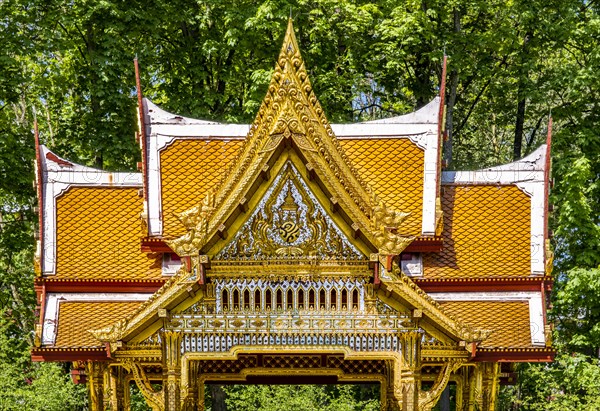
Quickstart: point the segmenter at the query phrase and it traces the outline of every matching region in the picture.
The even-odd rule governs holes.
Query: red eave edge
[[[552,287],[552,280],[547,277],[507,277],[501,278],[497,277],[483,278],[434,278],[436,279],[412,277],[412,280],[423,290],[427,292],[440,292],[493,291],[539,291],[542,285],[547,289]]]
[[[87,280],[65,279],[43,278],[35,280],[35,286],[45,285],[46,292],[120,292],[118,293],[127,292],[154,293],[163,286],[167,279],[143,280]]]
[[[148,237],[142,238],[141,243],[141,251],[147,253],[157,252],[160,253],[172,253],[173,251],[166,243],[163,239]]]
[[[407,246],[404,252],[438,252],[442,251],[443,245],[443,238],[438,236],[432,237],[418,237]]]
[[[31,352],[31,357],[32,361],[37,362],[45,361],[56,362],[87,361],[85,360],[104,361],[108,360],[106,349],[102,347],[97,348],[33,348]]]
[[[476,362],[553,362],[556,354],[556,351],[550,348],[543,348],[539,349],[531,348],[515,348],[511,349],[477,349],[476,355],[472,360]]]

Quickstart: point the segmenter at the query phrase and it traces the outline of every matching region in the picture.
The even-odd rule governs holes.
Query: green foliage
[[[374,393],[369,387],[365,388],[357,385],[338,385],[334,386],[320,385],[251,385],[249,386],[229,386],[224,388],[227,395],[225,402],[228,410],[237,411],[283,411],[300,409],[305,410],[344,411],[373,411],[381,409],[377,399],[378,393]]]
[[[600,299],[595,297],[600,295],[600,268],[593,269],[575,268],[567,273],[568,277],[557,292],[554,301],[554,311],[560,314],[558,317],[561,336],[559,342],[568,346],[593,355],[598,355],[597,347],[600,347]],[[584,299],[586,304],[581,304]]]
[[[556,205],[551,224],[555,234],[555,288],[552,315],[557,325],[556,342],[563,352],[577,351],[597,356],[600,348],[600,305],[600,106],[600,21],[598,4],[583,0],[445,1],[280,0],[248,1],[79,1],[1,0],[0,5],[0,278],[0,410],[19,403],[38,407],[33,396],[63,399],[58,409],[69,409],[84,401],[79,388],[58,377],[58,367],[32,365],[28,358],[35,301],[32,286],[33,231],[36,227],[32,131],[34,118],[39,119],[42,142],[72,161],[113,170],[133,170],[140,154],[133,137],[137,122],[132,57],[139,56],[144,94],[169,111],[194,117],[233,122],[251,122],[264,95],[291,7],[299,40],[313,85],[329,119],[338,122],[373,119],[408,112],[426,103],[438,93],[443,52],[448,53],[447,120],[453,168],[474,168],[506,162],[537,147],[544,140],[547,115],[552,110],[554,121],[552,203]],[[591,358],[562,356],[556,365],[523,367],[518,395],[507,399],[530,409],[580,409],[592,403],[593,381],[585,385],[597,364]],[[231,401],[263,399],[270,395],[295,406],[342,407],[347,397],[367,408],[370,403],[345,392],[350,388],[261,387],[228,388]],[[303,398],[288,397],[291,391],[305,393]],[[44,393],[46,384],[56,384],[55,391]]]
[[[150,411],[152,410],[147,404],[141,392],[135,383],[130,383],[130,411]]]
[[[572,355],[561,355],[557,357],[555,362],[551,364],[523,364],[519,366],[519,383],[514,386],[510,386],[503,389],[500,396],[498,410],[503,411],[513,410],[530,411],[544,410],[549,411],[583,411],[600,409],[600,361],[578,354]]]
[[[75,385],[71,382],[69,377],[59,365],[51,363],[31,364],[24,374],[23,366],[18,362],[2,361],[0,365],[0,411],[20,411],[24,410],[39,411],[73,411],[86,409],[87,394],[85,385]],[[2,345],[3,350],[6,345]]]

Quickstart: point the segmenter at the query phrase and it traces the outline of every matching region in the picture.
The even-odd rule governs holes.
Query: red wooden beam
[[[58,362],[87,361],[89,360],[94,361],[108,361],[106,350],[102,347],[96,348],[85,348],[75,349],[63,348],[65,349],[57,348],[36,348],[32,349],[31,354],[32,361],[37,362],[43,361]]]
[[[434,292],[466,292],[470,291],[474,292],[495,291],[540,291],[540,289],[547,280],[541,277],[533,278],[529,277],[525,278],[470,278],[448,279],[433,279],[417,278],[413,277],[412,280],[423,290],[429,293]]]
[[[72,280],[58,279],[56,280],[44,281],[46,293],[51,292],[117,292],[121,293],[125,292],[152,293],[156,292],[166,281],[166,279],[146,280],[147,281],[99,280],[95,281],[91,280]]]
[[[164,240],[150,237],[146,237],[141,240],[141,251],[147,253],[155,253],[153,252],[162,253],[172,253],[173,251],[166,243]]]
[[[517,349],[478,349],[472,361],[481,362],[553,362],[556,353],[553,349],[547,348],[536,349],[534,348],[524,348],[520,349],[516,348]]]
[[[443,245],[443,238],[438,236],[432,237],[420,237],[411,242],[403,252],[438,252],[442,251]]]

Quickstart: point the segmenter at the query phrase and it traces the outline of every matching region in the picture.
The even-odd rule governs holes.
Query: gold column
[[[181,345],[182,337],[180,332],[174,331],[164,331],[162,335],[163,361],[163,389],[165,393],[164,401],[165,411],[180,411],[181,407],[180,385],[181,369]]]
[[[103,378],[103,411],[111,411],[111,401],[113,394],[111,376],[111,370],[109,366],[105,366],[102,376]]]
[[[418,410],[420,387],[421,389],[421,348],[422,332],[414,330],[402,333],[402,354],[404,362],[402,367],[401,378],[402,406],[402,411],[414,411]]]
[[[400,369],[401,365],[399,361],[390,360],[386,360],[386,377],[387,385],[381,387],[381,390],[385,390],[385,404],[382,404],[382,409],[389,411],[400,411],[402,404],[402,398],[400,394]]]
[[[123,385],[123,406],[125,410],[130,410],[131,404],[131,381],[128,375],[126,375],[126,371],[124,368],[123,372],[124,376]]]
[[[124,370],[121,366],[116,366],[111,368],[111,371],[109,375],[110,379],[110,411],[123,411],[127,409],[125,405],[126,400]]]
[[[468,411],[479,411],[483,409],[482,382],[482,364],[478,362],[478,364],[470,368],[468,380]]]
[[[199,407],[199,403],[204,401],[200,401],[198,397],[199,394],[198,389],[198,379],[199,361],[189,361],[187,365],[188,365],[188,372],[187,381],[183,381],[182,384],[181,397],[182,395],[182,411],[197,411]]]
[[[499,363],[482,363],[482,393],[483,411],[494,411],[497,395],[499,380]]]
[[[103,362],[88,361],[86,364],[86,372],[88,380],[88,387],[90,410],[93,411],[104,411],[104,392],[105,388],[104,383],[104,371],[107,365]]]
[[[459,372],[454,381],[456,382],[456,411],[463,411],[464,407],[464,403],[463,398],[464,398],[465,382],[465,376],[468,371],[468,367],[462,367]]]

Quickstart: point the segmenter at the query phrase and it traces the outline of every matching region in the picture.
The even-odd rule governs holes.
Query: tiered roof
[[[342,207],[357,206],[361,211],[346,210],[364,253],[378,253],[383,268],[373,281],[390,281],[391,269],[385,250],[368,231],[379,204],[384,204],[388,214],[408,213],[400,225],[388,230],[393,239],[405,238],[410,245],[397,251],[400,261],[409,260],[421,269],[411,273],[410,281],[430,295],[424,301],[445,318],[492,333],[479,344],[487,359],[544,360],[552,356],[545,333],[545,291],[551,283],[546,267],[550,256],[546,249],[547,146],[543,146],[522,161],[474,172],[440,172],[440,136],[441,101],[440,97],[414,113],[378,121],[330,126],[322,116],[332,147],[340,147],[335,162],[349,174],[334,176],[343,183],[327,181],[330,171],[315,169],[324,189],[340,183],[349,199],[358,191],[372,195],[371,203],[360,205],[341,202]],[[262,109],[255,125],[224,124],[173,115],[143,98],[141,106],[143,173],[111,173],[72,164],[40,145],[37,155],[38,179],[42,212],[41,241],[38,257],[40,269],[36,280],[41,312],[38,347],[34,351],[34,359],[72,359],[93,347],[94,355],[102,356],[102,345],[88,330],[103,328],[130,315],[143,315],[138,307],[165,283],[181,263],[173,240],[190,232],[181,221],[182,213],[206,203],[208,196],[223,197],[223,221],[227,220],[227,191],[244,182],[228,180],[228,175],[249,158],[247,152],[259,137]],[[297,150],[313,160],[306,162],[307,171],[320,157],[308,142],[296,142]],[[236,234],[219,232],[222,237]]]

